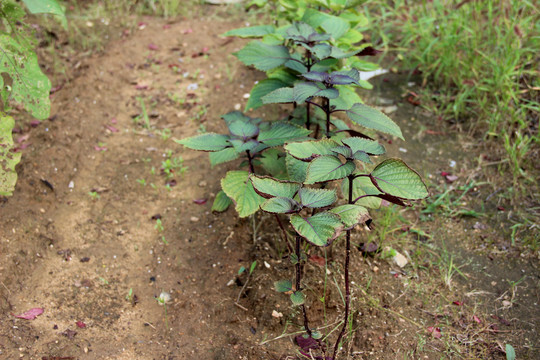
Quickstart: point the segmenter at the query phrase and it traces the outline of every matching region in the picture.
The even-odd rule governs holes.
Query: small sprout
[[[95,191],[91,191],[88,193],[91,198],[95,201],[99,199],[100,197],[99,193]]]

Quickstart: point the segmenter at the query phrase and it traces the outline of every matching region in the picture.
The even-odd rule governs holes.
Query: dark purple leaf
[[[377,50],[374,48],[370,46],[367,46],[367,47],[357,54],[357,56],[375,56],[383,51],[380,50]]]
[[[83,263],[91,261],[90,260],[90,258],[88,257],[84,257],[80,259],[80,262],[84,262]]]
[[[35,128],[36,127],[40,125],[41,123],[41,121],[37,120],[33,120],[31,121],[30,122],[30,126]]]
[[[159,49],[158,46],[152,43],[148,45],[148,49],[150,50],[154,50],[155,51]]]
[[[205,198],[201,199],[195,199],[194,198],[193,203],[200,205],[202,205],[206,203],[207,201],[207,199]]]
[[[319,345],[317,341],[311,337],[305,338],[301,335],[296,335],[295,340],[298,346],[304,351],[309,352],[309,350],[315,350],[319,348]]]
[[[29,320],[33,320],[44,312],[43,308],[33,308],[20,315],[17,315],[11,314],[17,318]]]
[[[152,220],[157,220],[162,218],[161,214],[156,214],[152,216],[151,219]]]
[[[372,255],[377,252],[379,248],[377,244],[373,242],[368,242],[370,243],[360,243],[360,244],[358,248],[362,253]]]

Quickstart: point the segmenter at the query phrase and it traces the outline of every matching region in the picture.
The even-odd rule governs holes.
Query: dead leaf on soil
[[[20,315],[11,314],[17,318],[29,320],[33,320],[44,312],[43,308],[33,308]]]

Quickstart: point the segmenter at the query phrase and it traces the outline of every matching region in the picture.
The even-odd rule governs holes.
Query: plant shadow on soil
[[[246,102],[243,96],[262,75],[244,67],[230,55],[245,42],[220,38],[219,34],[244,24],[186,19],[172,24],[148,18],[145,27],[109,45],[105,55],[87,60],[80,75],[53,95],[53,116],[36,127],[22,126],[21,133],[29,135],[14,196],[1,202],[0,253],[1,286],[0,355],[5,358],[156,359],[280,359],[296,351],[290,335],[273,341],[284,332],[298,332],[298,318],[287,297],[274,291],[272,282],[292,276],[292,267],[284,257],[287,250],[271,217],[257,217],[259,232],[253,242],[250,221],[238,219],[231,208],[226,214],[212,214],[210,208],[224,172],[238,164],[211,169],[204,154],[182,149],[171,140],[193,135],[200,131],[223,131],[219,116]],[[538,272],[533,258],[507,260],[506,253],[482,249],[482,234],[471,229],[473,222],[463,218],[441,218],[426,224],[431,237],[415,237],[402,223],[385,244],[409,254],[412,265],[401,269],[390,261],[355,254],[352,267],[354,320],[350,337],[350,358],[505,358],[501,349],[507,342],[515,346],[522,359],[537,356]],[[429,177],[446,168],[453,145],[436,140],[427,145],[416,137],[422,117],[412,106],[386,94],[399,108],[398,121],[413,140],[405,145],[389,144],[391,154],[407,148],[406,159]],[[329,264],[326,291],[323,282],[325,269],[311,261],[306,268],[313,325],[334,327],[343,307],[335,282],[341,283],[341,259],[337,257]],[[236,281],[238,269],[255,260],[259,261],[252,280],[238,306],[234,303],[245,278]],[[167,177],[159,171],[163,161],[181,157],[188,171]],[[13,317],[35,307],[42,307],[45,313],[32,321]],[[399,213],[416,227],[419,207]],[[172,296],[165,308],[155,300],[163,290]],[[319,299],[325,291],[328,308],[326,315]],[[461,165],[470,161],[464,154],[453,159]],[[427,149],[433,153],[441,152],[436,160],[423,155]],[[451,283],[445,283],[444,269],[450,272]],[[496,226],[488,236],[499,239]],[[443,239],[448,250],[441,256]],[[353,240],[359,244],[365,231]],[[141,99],[146,105],[146,115],[141,108]],[[163,228],[155,227],[159,218]],[[448,256],[456,262],[449,266]]]

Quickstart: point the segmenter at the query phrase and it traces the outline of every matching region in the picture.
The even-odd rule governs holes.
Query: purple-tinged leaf
[[[201,198],[203,199],[195,199],[194,198],[193,203],[200,205],[202,205],[206,203],[207,201],[207,199],[205,198]]]
[[[298,335],[294,338],[296,343],[304,352],[309,352],[309,350],[315,350],[319,349],[319,345],[317,341],[311,337],[306,338],[302,335]]]
[[[20,315],[17,315],[11,314],[17,318],[29,320],[33,320],[44,312],[43,308],[33,308]]]
[[[378,50],[370,46],[366,46],[362,51],[355,55],[360,56],[375,56],[384,51]]]

